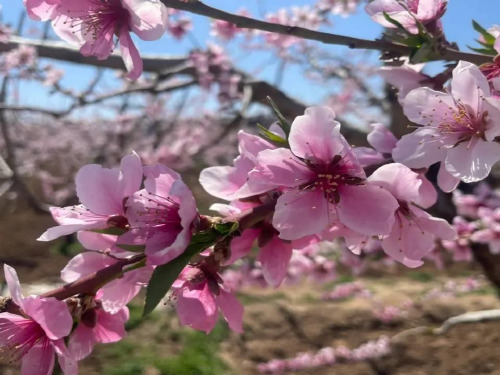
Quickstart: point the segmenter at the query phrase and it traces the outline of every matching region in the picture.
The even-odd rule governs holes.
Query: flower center
[[[67,10],[68,15],[72,18],[71,27],[82,31],[84,36],[91,35],[94,40],[96,40],[103,37],[112,29],[115,34],[119,34],[120,29],[129,23],[130,19],[130,15],[127,9],[124,8],[120,0],[90,0],[91,8],[80,11],[75,11]]]
[[[299,186],[299,190],[309,190],[313,191],[317,189],[321,190],[323,193],[325,198],[331,203],[337,204],[340,200],[338,189],[345,185],[360,185],[365,179],[360,177],[351,175],[352,169],[340,155],[336,155],[329,164],[321,164],[313,162],[309,160],[304,161],[310,170],[315,172],[316,174],[311,180]]]
[[[486,126],[486,118],[488,114],[487,112],[482,112],[476,116],[470,113],[464,105],[460,101],[457,105],[457,109],[452,111],[451,115],[446,116],[446,119],[441,122],[437,125],[437,129],[440,134],[444,136],[452,136],[455,144],[470,140],[473,137],[477,137],[484,138],[484,134]]]
[[[20,360],[25,355],[41,340],[46,336],[39,324],[30,319],[21,320],[14,323],[6,319],[0,319],[0,337],[2,337],[2,344],[0,347],[0,360],[6,360],[9,362],[14,362]]]
[[[179,215],[179,211],[180,205],[170,197],[162,197],[151,193],[145,194],[140,193],[140,196],[147,201],[143,211],[138,213],[141,220],[146,226],[175,225],[180,225],[181,219]]]

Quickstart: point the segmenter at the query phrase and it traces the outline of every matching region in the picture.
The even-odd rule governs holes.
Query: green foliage
[[[277,146],[284,147],[288,147],[288,143],[287,140],[281,137],[270,131],[260,124],[257,124],[259,131],[260,136],[269,142]]]
[[[219,324],[208,336],[204,333],[187,329],[179,331],[178,343],[181,347],[179,353],[171,356],[163,354],[159,343],[155,343],[154,347],[138,347],[136,342],[131,342],[127,340],[108,346],[101,357],[105,366],[101,374],[106,375],[138,375],[143,374],[146,368],[155,368],[163,375],[221,375],[230,373],[228,368],[218,355],[220,342],[228,336],[228,329],[226,325]]]
[[[408,274],[408,278],[410,278],[412,280],[422,282],[430,282],[434,280],[434,275],[433,275],[430,273],[422,271],[415,271],[413,272],[409,272]]]
[[[269,96],[266,98],[272,109],[278,119],[278,123],[281,128],[287,137],[289,136],[291,128],[291,124],[288,121],[283,115],[272,99]]]

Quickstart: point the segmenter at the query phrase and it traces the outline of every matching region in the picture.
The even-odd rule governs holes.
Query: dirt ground
[[[147,362],[147,358],[168,358],[182,353],[183,347],[181,337],[191,330],[181,329],[172,307],[168,307],[141,324],[136,313],[134,326],[125,340],[119,344],[101,345],[81,364],[80,374],[87,375],[142,375],[187,375],[224,374],[249,375],[258,374],[257,365],[276,358],[291,358],[302,352],[316,351],[322,347],[343,345],[352,348],[384,335],[390,337],[414,327],[426,326],[437,327],[447,318],[469,311],[500,308],[500,303],[493,289],[488,286],[473,292],[449,298],[420,299],[424,294],[434,288],[441,288],[446,281],[464,282],[469,275],[479,275],[478,269],[470,266],[457,266],[444,275],[430,266],[418,271],[395,271],[379,270],[359,279],[373,294],[376,299],[386,304],[400,306],[410,300],[415,302],[406,319],[384,324],[374,316],[375,305],[370,299],[352,298],[341,301],[323,301],[320,295],[334,287],[309,284],[284,287],[276,290],[250,289],[242,291],[240,298],[245,303],[244,331],[242,335],[227,333],[217,342],[210,336],[195,336],[201,345],[217,345],[216,353],[226,365],[224,370],[210,370],[211,362],[200,364],[198,368],[205,366],[207,371],[189,370],[168,371]],[[500,321],[457,326],[444,335],[417,334],[407,335],[393,343],[391,355],[370,363],[340,364],[331,367],[302,371],[295,374],[328,375],[367,375],[376,374],[405,375],[444,374],[463,375],[500,374]],[[23,283],[55,281],[59,272],[68,259],[51,245],[35,242],[36,237],[53,224],[50,217],[17,214],[8,220],[8,225],[0,225],[0,263],[6,262],[16,267]],[[137,358],[139,351],[141,364],[134,370],[122,371],[120,365]],[[0,375],[18,375],[17,370],[0,366]]]

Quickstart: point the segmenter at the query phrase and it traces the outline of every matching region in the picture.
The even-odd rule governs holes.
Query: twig
[[[215,19],[223,20],[234,24],[240,28],[256,29],[258,30],[293,36],[304,39],[318,41],[326,44],[339,45],[343,45],[353,49],[362,49],[386,51],[398,54],[401,56],[408,56],[411,51],[410,47],[381,40],[372,41],[317,31],[295,26],[290,26],[267,22],[230,13],[211,7],[197,0],[190,1],[186,2],[178,0],[160,0],[168,7],[186,11]],[[491,61],[491,56],[463,52],[451,49],[446,49],[441,53],[441,58],[446,61],[465,60],[476,64],[480,64]]]
[[[437,335],[443,334],[447,332],[453,327],[460,324],[471,323],[476,323],[486,321],[491,321],[500,320],[500,309],[494,309],[490,310],[485,310],[481,311],[469,312],[447,319],[441,326],[432,332]]]

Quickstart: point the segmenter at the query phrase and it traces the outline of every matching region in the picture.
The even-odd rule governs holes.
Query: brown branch
[[[303,39],[318,41],[326,44],[341,45],[354,49],[358,49],[377,50],[390,52],[404,56],[409,56],[411,51],[410,47],[381,40],[372,41],[317,31],[295,26],[290,26],[267,22],[230,13],[211,7],[197,0],[191,0],[186,2],[178,0],[160,0],[168,7],[185,11],[219,20],[223,20],[233,24],[240,28],[246,28],[293,36]],[[442,60],[450,61],[461,60],[469,61],[476,64],[480,64],[491,61],[492,57],[485,55],[463,52],[451,49],[445,49],[441,55]]]

